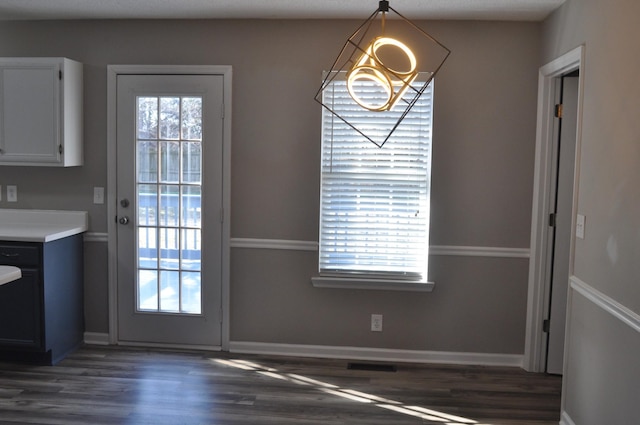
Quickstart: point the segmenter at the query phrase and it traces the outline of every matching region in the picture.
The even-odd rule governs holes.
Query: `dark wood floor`
[[[274,425],[301,424],[397,425],[422,424],[557,425],[559,420],[561,381],[560,377],[526,373],[520,369],[493,367],[398,364],[396,372],[348,369],[348,361],[238,355],[226,353],[180,353],[164,351],[90,346],[81,349],[53,367],[6,363],[0,363],[0,424],[186,424],[229,424]]]

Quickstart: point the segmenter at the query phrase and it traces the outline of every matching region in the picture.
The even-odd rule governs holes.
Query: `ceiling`
[[[348,18],[365,19],[378,8],[378,0],[111,0],[0,0],[0,20],[43,20],[76,19],[227,19],[235,18],[299,19]],[[541,21],[566,0],[390,0],[391,7],[410,19],[435,19]]]

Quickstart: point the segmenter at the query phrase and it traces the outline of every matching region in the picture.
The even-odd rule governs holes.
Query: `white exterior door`
[[[221,346],[222,321],[223,171],[223,101],[224,75],[118,75],[116,95],[116,164],[117,304],[117,338],[119,343],[174,345],[189,347],[217,348]]]

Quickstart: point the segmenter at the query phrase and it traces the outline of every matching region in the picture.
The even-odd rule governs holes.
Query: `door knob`
[[[119,223],[123,225],[125,225],[129,223],[129,218],[126,216],[124,216],[119,218]]]

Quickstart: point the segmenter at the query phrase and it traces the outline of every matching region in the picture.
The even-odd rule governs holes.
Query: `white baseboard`
[[[237,341],[230,341],[230,352],[235,353],[291,356],[298,357],[310,357],[340,359],[367,360],[371,361],[392,362],[430,363],[519,367],[523,366],[523,355],[481,353],[450,352],[407,350],[353,347],[284,344]]]
[[[363,360],[384,362],[427,363],[518,367],[522,368],[523,356],[519,355],[490,353],[446,352],[436,351],[402,350],[373,348],[286,344],[237,341],[231,341],[229,350],[231,353],[246,354],[253,354],[340,359]],[[93,345],[110,345],[109,335],[105,333],[85,332],[84,337],[85,344]]]
[[[84,340],[85,344],[96,345],[110,345],[109,334],[107,333],[85,332],[84,335]]]
[[[566,411],[563,411],[561,415],[560,425],[576,425],[569,415]]]

